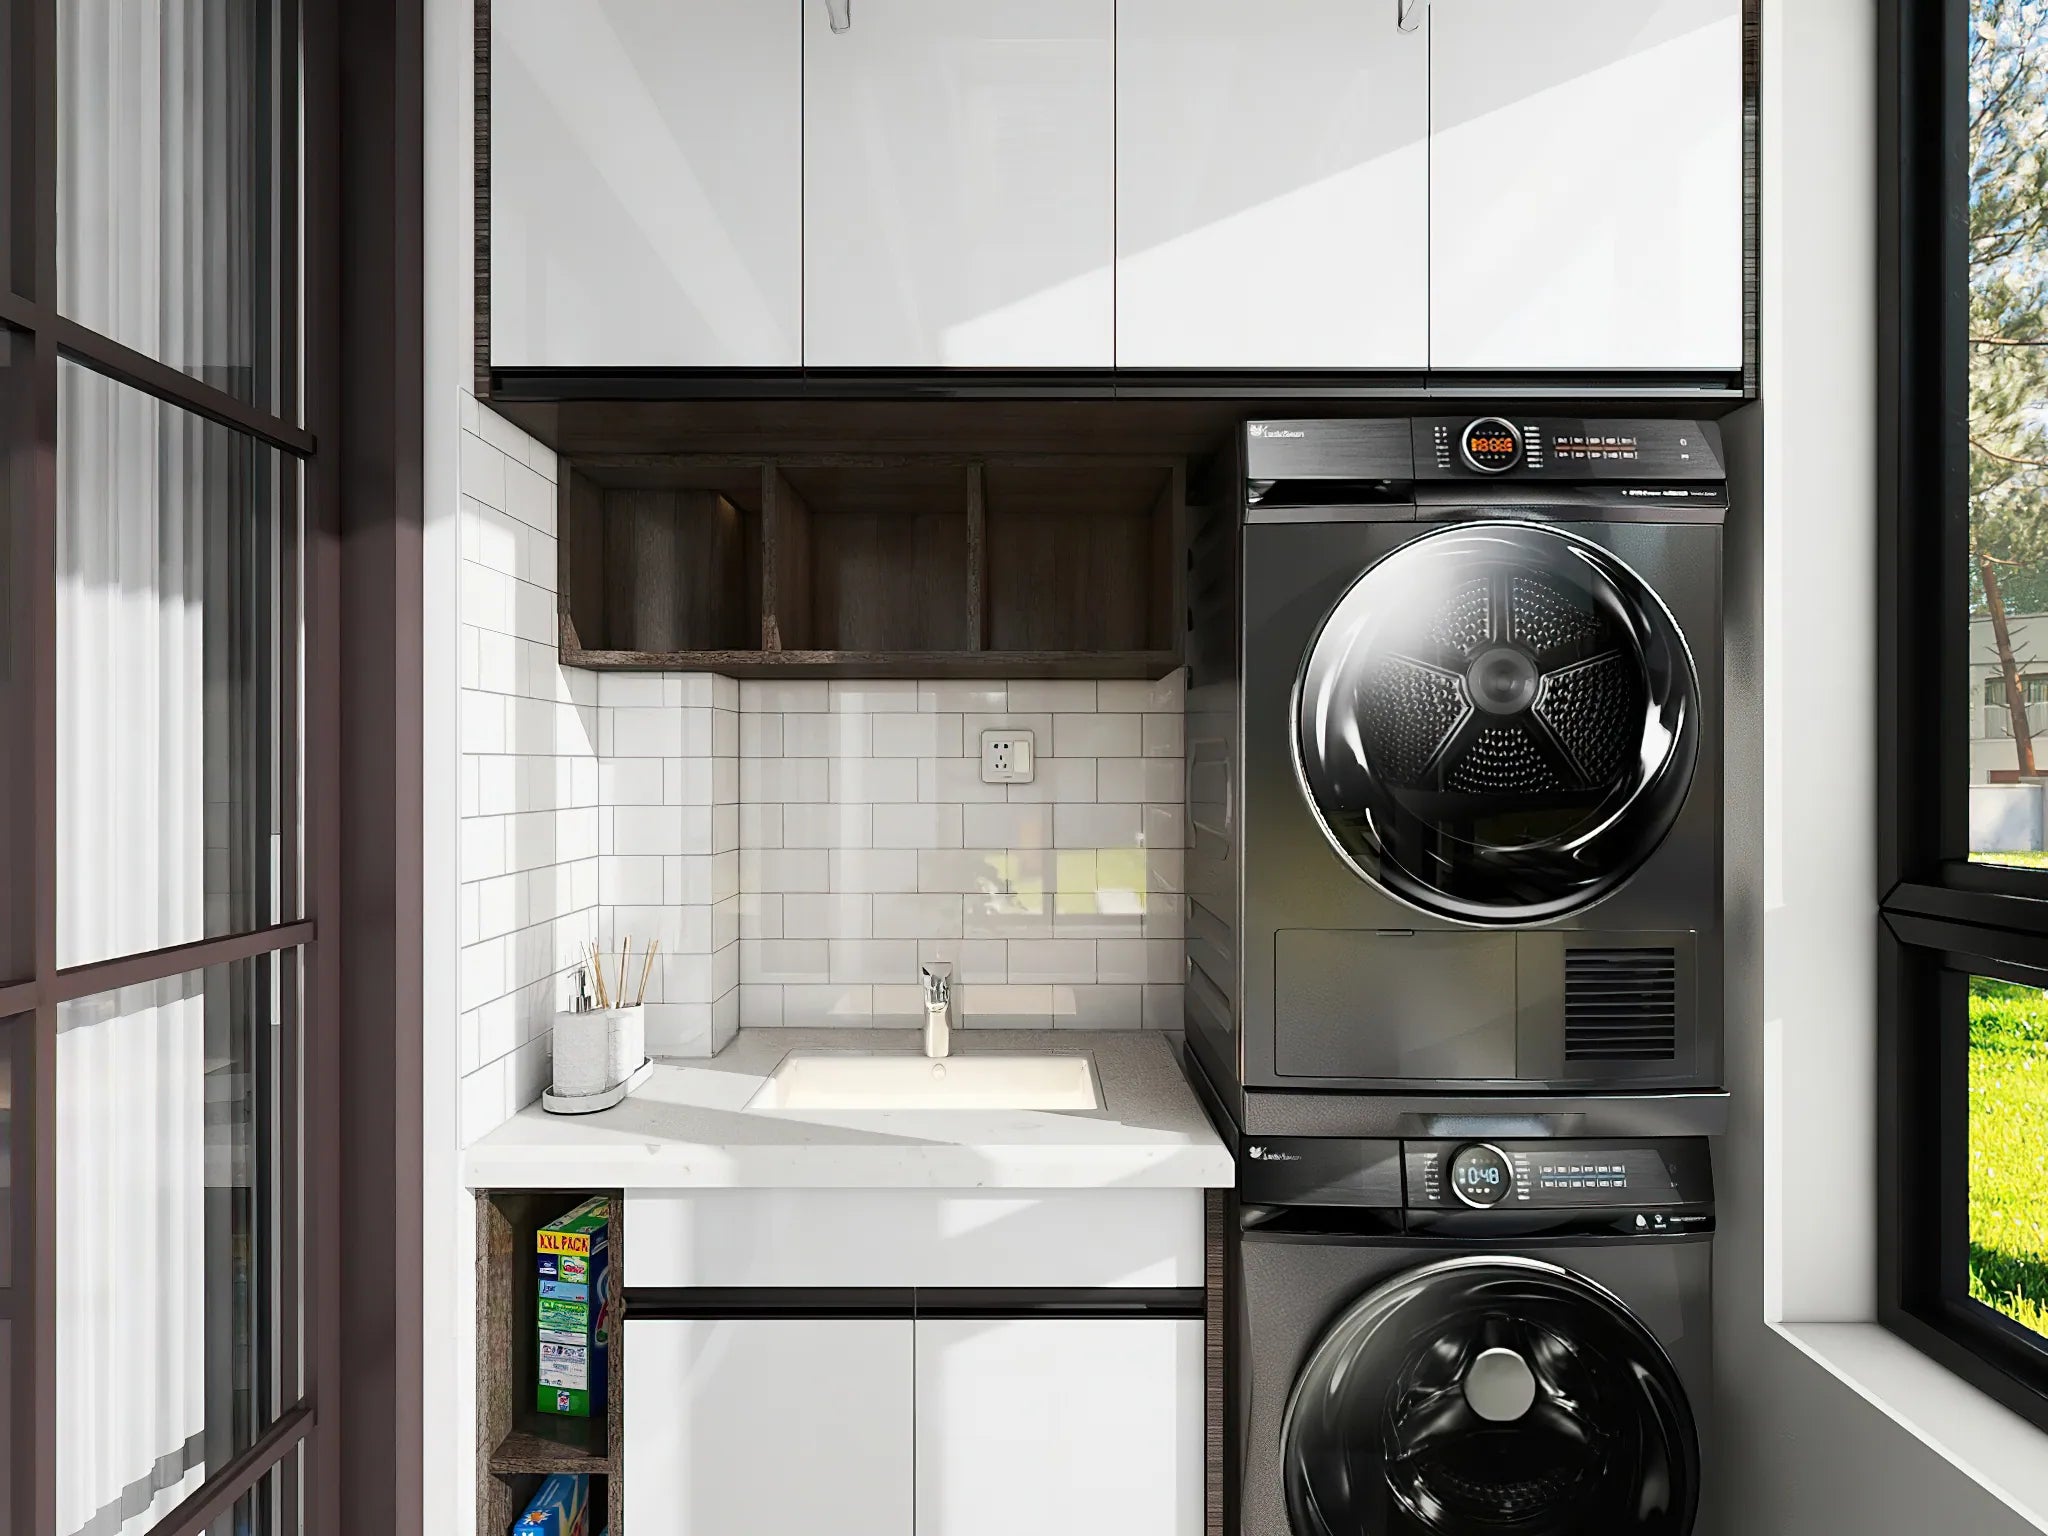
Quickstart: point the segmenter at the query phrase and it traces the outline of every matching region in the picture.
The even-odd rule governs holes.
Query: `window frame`
[[[276,1488],[315,1533],[338,1530],[344,1506],[382,1528],[420,1529],[422,1327],[409,1263],[420,1227],[423,1125],[416,1068],[421,1014],[421,787],[423,319],[422,0],[278,0],[272,181],[278,218],[261,259],[275,262],[275,414],[77,323],[57,308],[58,25],[63,0],[8,0],[0,9],[0,326],[21,336],[28,397],[22,422],[0,421],[0,465],[22,558],[0,562],[1,604],[32,662],[25,709],[0,708],[0,730],[30,736],[25,783],[0,800],[0,816],[32,854],[13,877],[29,888],[28,965],[0,967],[0,1046],[12,1063],[12,1285],[0,1297],[11,1340],[10,1437],[0,1478],[0,1529],[56,1536],[56,1189],[56,1014],[64,1001],[237,960],[296,952],[301,1027],[279,1069],[304,1085],[276,1132],[295,1141],[296,1201],[279,1201],[278,1249],[304,1280],[272,1319],[280,1336],[298,1333],[297,1391],[286,1389],[266,1430],[153,1527],[152,1536],[199,1536],[253,1490]],[[60,357],[281,450],[290,464],[280,509],[299,576],[284,622],[299,629],[298,666],[283,669],[281,773],[300,818],[300,839],[287,838],[283,879],[300,892],[294,916],[268,926],[69,968],[57,966],[57,383]]]
[[[1970,733],[1953,728],[1976,708],[1981,692],[1968,648],[1968,46],[1971,0],[1880,0],[1877,68],[1878,486],[1878,947],[1877,1169],[1878,1316],[1886,1327],[2004,1405],[2048,1429],[2048,1342],[1968,1297],[1968,976],[1976,974],[2048,989],[2048,871],[1969,862],[1967,808]]]

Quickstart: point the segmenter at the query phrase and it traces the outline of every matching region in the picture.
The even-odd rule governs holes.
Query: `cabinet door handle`
[[[1411,32],[1417,29],[1419,23],[1415,13],[1418,6],[1426,0],[1397,0],[1397,26],[1400,31]]]
[[[826,0],[830,30],[836,33],[846,32],[851,28],[850,0]]]

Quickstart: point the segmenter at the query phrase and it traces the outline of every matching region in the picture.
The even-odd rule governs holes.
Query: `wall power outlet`
[[[1033,779],[1033,738],[1031,732],[996,729],[984,730],[981,735],[982,781],[993,784],[1028,783]]]

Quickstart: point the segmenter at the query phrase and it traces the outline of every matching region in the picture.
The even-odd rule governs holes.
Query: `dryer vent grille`
[[[1671,1061],[1677,1055],[1677,957],[1673,948],[1630,948],[1626,949],[1567,949],[1565,964],[1565,1045],[1567,1061]]]

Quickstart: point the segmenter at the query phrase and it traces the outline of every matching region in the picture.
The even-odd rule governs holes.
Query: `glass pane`
[[[1982,977],[1970,981],[1969,1094],[1969,1292],[1974,1298],[2048,1339],[2048,992]]]
[[[1969,238],[1970,516],[1969,608],[1970,738],[1969,837],[1973,860],[2007,865],[2048,867],[2044,829],[2044,774],[2048,771],[2048,529],[2048,316],[2048,199],[2041,195],[2036,164],[2039,116],[2048,109],[2048,23],[2039,7],[1978,2],[1972,5]]]
[[[260,1436],[298,1384],[278,1382],[275,1338],[298,1306],[280,1291],[278,1202],[291,1177],[280,1147],[289,1144],[297,1106],[281,1090],[283,1058],[298,1026],[296,956],[265,956],[65,1004],[59,1010],[57,1052],[57,1529],[140,1533]]]
[[[276,6],[273,0],[68,0],[58,7],[58,300],[64,314],[143,353],[262,407],[278,401],[275,80]]]
[[[295,1447],[226,1514],[222,1515],[207,1528],[207,1536],[300,1536],[303,1526],[301,1452]]]
[[[262,926],[279,918],[285,836],[296,836],[296,817],[281,784],[282,669],[294,649],[285,636],[291,582],[280,511],[281,455],[255,441],[67,363],[60,367],[58,429],[58,964],[65,967]]]
[[[34,873],[34,677],[35,657],[30,550],[33,512],[32,347],[26,337],[0,326],[0,869],[8,872],[0,882],[0,979],[23,980],[33,973]]]

